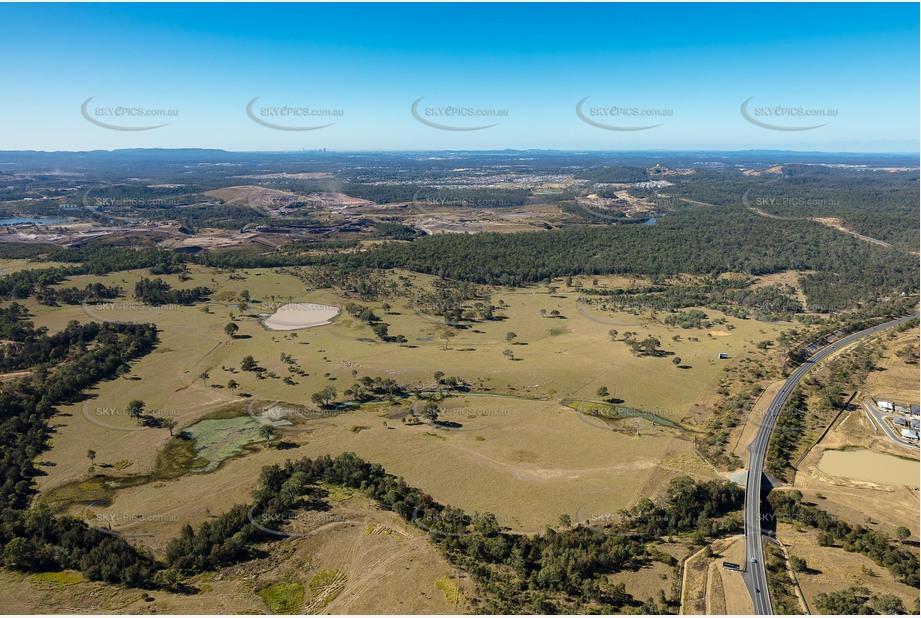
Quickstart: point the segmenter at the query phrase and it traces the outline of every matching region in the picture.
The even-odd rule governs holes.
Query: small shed
[[[721,359],[727,359],[729,358],[729,354],[725,352],[721,352],[718,354],[718,358]]]

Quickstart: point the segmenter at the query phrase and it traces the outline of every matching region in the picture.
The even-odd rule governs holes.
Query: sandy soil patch
[[[292,303],[281,306],[269,317],[263,320],[263,324],[271,330],[287,331],[329,324],[340,312],[338,308],[332,306],[309,303]]]
[[[742,615],[754,613],[750,596],[742,578],[741,572],[729,570],[722,566],[724,561],[733,562],[741,565],[744,561],[744,546],[741,535],[714,541],[711,545],[713,553],[709,558],[702,549],[685,562],[686,575],[684,584],[681,614],[692,615],[714,614],[721,615]]]
[[[876,483],[895,485],[905,485],[917,487],[918,483],[920,466],[918,461],[904,459],[889,455],[866,450],[851,450],[847,451],[827,450],[823,454],[817,466],[820,471],[835,477],[842,477]]]

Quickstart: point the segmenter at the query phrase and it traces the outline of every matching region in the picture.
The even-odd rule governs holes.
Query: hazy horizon
[[[241,150],[199,146],[177,147],[158,147],[154,146],[103,149],[71,150],[13,149],[0,150],[0,153],[23,153],[30,152],[51,154],[60,153],[110,153],[145,150],[195,151],[222,152],[233,154],[301,154],[394,153],[508,153],[530,152],[536,153],[599,154],[690,154],[694,153],[711,154],[742,154],[749,153],[811,155],[900,156],[921,156],[921,151],[849,151],[774,149],[698,149],[692,148],[616,149],[556,148],[529,148],[525,149],[509,148],[460,149],[456,148],[432,149],[360,149],[333,149],[329,148],[293,150]]]
[[[267,152],[325,148],[338,151],[547,150],[635,151],[646,150],[738,151],[751,149],[836,152],[919,152],[918,10],[912,4],[565,4],[420,4],[385,5],[277,4],[212,6],[196,4],[95,4],[0,7],[0,50],[16,60],[7,66],[6,95],[0,105],[1,150],[78,151],[148,147],[186,148],[205,144],[230,151]]]

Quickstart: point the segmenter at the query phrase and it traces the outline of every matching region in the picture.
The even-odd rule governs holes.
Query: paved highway
[[[746,554],[743,577],[754,602],[755,614],[762,615],[769,615],[773,613],[764,564],[761,523],[761,491],[763,479],[763,467],[770,436],[779,413],[792,391],[813,366],[831,354],[863,337],[917,318],[917,315],[911,315],[851,334],[818,351],[792,373],[768,407],[757,433],[749,448],[749,467],[746,484],[744,514],[745,540],[745,550]]]

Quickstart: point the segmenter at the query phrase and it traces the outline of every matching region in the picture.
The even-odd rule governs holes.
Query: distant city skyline
[[[80,150],[136,148],[214,148],[235,151],[426,151],[439,150],[706,151],[768,150],[915,153],[919,151],[919,21],[917,4],[676,4],[338,4],[0,5],[0,46],[5,58],[4,96],[0,100],[0,150]]]

